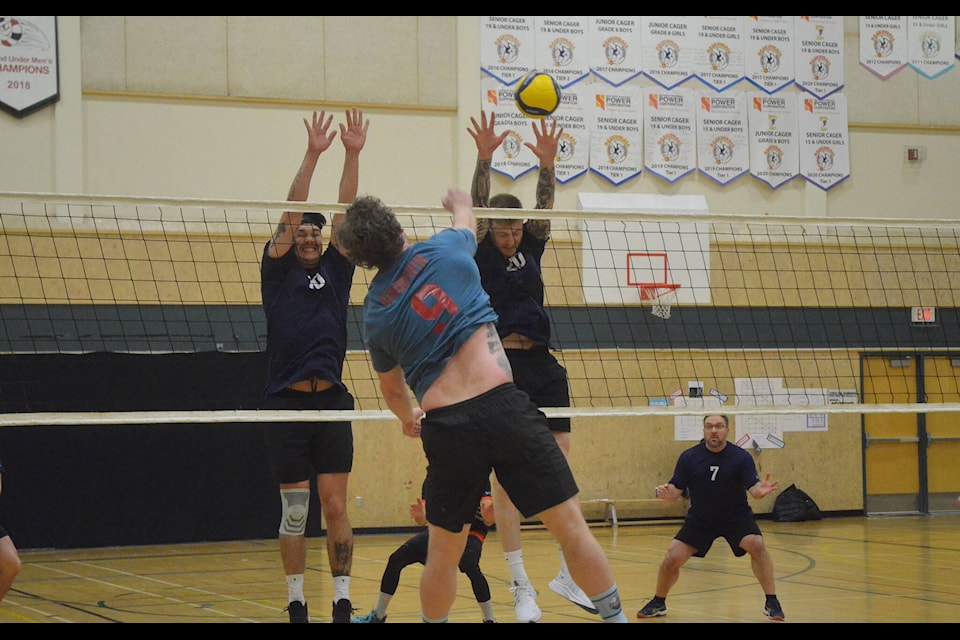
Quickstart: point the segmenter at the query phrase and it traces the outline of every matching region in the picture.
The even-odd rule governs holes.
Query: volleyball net
[[[552,321],[554,349],[569,375],[571,408],[543,408],[549,416],[667,415],[700,416],[707,412],[816,420],[832,413],[948,412],[960,410],[960,318],[956,317],[960,288],[960,222],[953,220],[840,219],[652,210],[617,211],[488,209],[477,214],[493,218],[548,218],[553,232],[542,261],[546,305]],[[154,422],[218,422],[298,419],[259,412],[256,401],[265,371],[266,326],[261,305],[259,268],[263,248],[290,203],[279,201],[230,201],[13,193],[0,193],[0,390],[0,425],[73,423],[78,418],[116,424]],[[358,268],[351,295],[344,381],[357,400],[356,412],[331,412],[319,419],[394,419],[383,402],[362,341],[362,302],[372,273]],[[451,222],[442,208],[395,206],[402,224],[413,241],[427,238]],[[131,376],[143,387],[169,390],[165,401],[144,402],[119,391]],[[69,370],[76,389],[70,402],[58,404],[49,391],[59,383],[49,372]],[[201,370],[204,381],[190,398],[181,386],[190,367]],[[205,392],[224,376],[234,382],[232,395],[205,399]],[[297,211],[342,212],[342,204],[296,203]],[[90,365],[92,354],[108,360],[102,368]],[[172,367],[153,366],[163,360],[177,360]]]

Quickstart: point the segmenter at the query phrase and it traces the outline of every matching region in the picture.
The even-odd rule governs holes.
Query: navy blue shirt
[[[491,227],[482,241],[477,244],[476,261],[480,270],[482,285],[489,295],[491,303],[499,318],[497,326],[501,338],[515,333],[544,344],[550,344],[551,332],[549,317],[544,307],[544,287],[542,277],[541,261],[547,241],[536,238],[529,230],[525,222],[523,235],[516,254],[510,258],[506,258],[493,243],[492,236],[494,232]]]
[[[690,503],[686,518],[690,523],[708,527],[717,525],[729,519],[737,519],[753,514],[746,497],[746,490],[760,482],[753,457],[740,447],[729,443],[719,452],[711,452],[702,438],[698,444],[682,452],[678,459],[671,483],[677,488],[688,492]]]
[[[371,281],[364,303],[364,336],[375,372],[386,373],[401,364],[407,382],[419,401],[443,370],[449,360],[482,324],[498,320],[488,296],[481,286],[479,272],[473,258],[476,248],[476,238],[468,229],[443,229],[429,239],[415,244],[406,250],[390,267],[380,270]]]
[[[297,262],[294,247],[278,259],[270,257],[268,242],[264,249],[261,268],[261,296],[267,324],[267,350],[268,367],[265,393],[274,395],[293,383],[315,377],[342,385],[342,371],[347,341],[347,310],[355,266],[329,244],[316,267],[307,270]]]

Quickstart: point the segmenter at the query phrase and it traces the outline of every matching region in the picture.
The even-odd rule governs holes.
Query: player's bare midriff
[[[426,412],[476,397],[502,384],[513,381],[506,356],[501,348],[491,349],[488,336],[493,330],[486,324],[477,329],[450,360],[423,397],[420,407]]]

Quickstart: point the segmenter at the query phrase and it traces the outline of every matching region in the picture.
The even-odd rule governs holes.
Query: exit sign
[[[920,306],[911,308],[911,322],[915,324],[923,325],[936,324],[936,307]]]

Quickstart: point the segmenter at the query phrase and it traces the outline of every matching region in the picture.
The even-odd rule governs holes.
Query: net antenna
[[[677,303],[677,291],[682,284],[669,282],[669,276],[668,257],[666,252],[629,252],[627,256],[627,285],[638,287],[641,303],[650,303],[652,315],[665,320],[671,317],[672,306]]]

